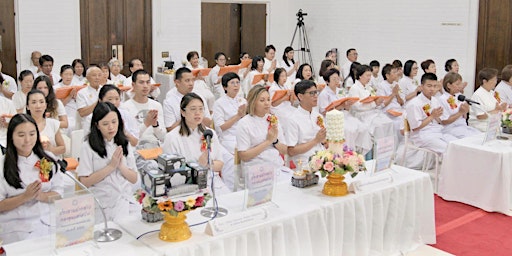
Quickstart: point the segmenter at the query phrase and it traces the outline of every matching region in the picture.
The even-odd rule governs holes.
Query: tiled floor
[[[412,252],[405,254],[407,256],[453,256],[453,254],[448,253],[427,245],[423,245],[416,250]]]

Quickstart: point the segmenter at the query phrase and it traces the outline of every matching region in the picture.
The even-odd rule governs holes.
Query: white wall
[[[80,19],[79,0],[47,0],[43,1],[37,0],[25,0],[21,1],[15,1],[15,7],[16,17],[15,21],[16,33],[16,53],[18,62],[17,67],[18,73],[30,66],[31,62],[31,52],[37,50],[45,54],[51,55],[54,59],[54,71],[60,72],[60,66],[64,64],[70,64],[74,58],[81,58],[80,23]]]
[[[460,72],[464,79],[469,82],[466,92],[473,92],[473,84],[475,73],[476,50],[478,19],[478,0],[453,0],[449,1],[439,0],[421,1],[399,0],[385,0],[381,1],[367,0],[326,0],[322,1],[296,0],[291,2],[291,9],[301,8],[309,14],[305,19],[306,29],[309,36],[314,63],[317,70],[327,50],[335,47],[339,49],[341,63],[346,62],[345,51],[350,48],[357,48],[359,55],[359,62],[368,64],[373,59],[378,60],[382,65],[395,59],[399,59],[404,63],[408,58],[420,62],[431,57],[436,63],[438,75],[444,76],[444,64],[447,59],[453,58],[457,59],[461,67]]]

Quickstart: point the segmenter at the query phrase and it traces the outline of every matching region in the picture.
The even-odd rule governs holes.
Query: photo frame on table
[[[497,135],[498,129],[500,129],[501,119],[502,115],[500,111],[499,113],[489,115],[487,122],[487,129],[485,133],[484,139],[482,143],[483,144],[484,144],[490,141],[495,140]]]
[[[374,156],[374,167],[371,174],[374,175],[383,171],[391,168],[394,163],[395,147],[395,141],[394,136],[386,136],[382,137],[376,138],[375,137],[373,150]]]

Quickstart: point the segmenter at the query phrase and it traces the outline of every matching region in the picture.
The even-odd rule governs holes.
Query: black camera
[[[302,16],[307,16],[308,14],[303,12],[302,9],[299,9],[296,15],[296,16],[301,19],[304,17]]]

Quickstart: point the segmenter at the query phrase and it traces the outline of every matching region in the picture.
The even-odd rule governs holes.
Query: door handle
[[[0,37],[0,53],[3,49],[3,42],[1,34]]]
[[[122,63],[124,63],[123,58],[123,46],[124,45],[120,44],[115,46],[117,46],[117,59]]]

